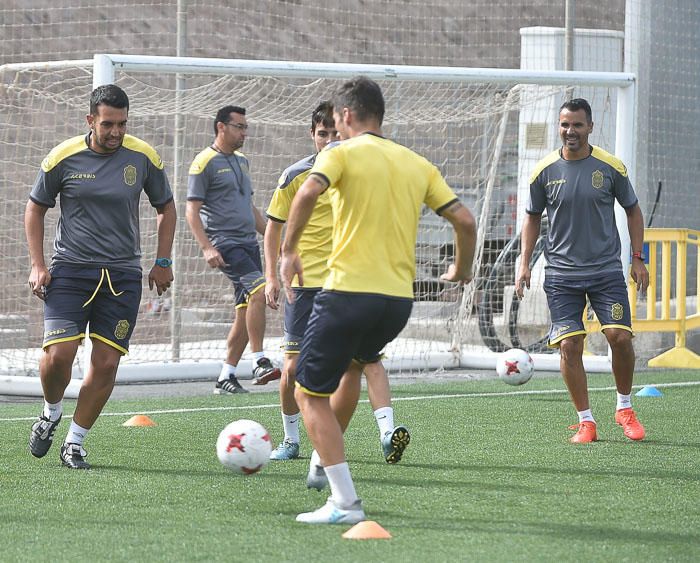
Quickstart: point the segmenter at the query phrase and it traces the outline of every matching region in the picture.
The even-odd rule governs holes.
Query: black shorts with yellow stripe
[[[60,264],[51,269],[52,280],[46,289],[46,296],[44,310],[44,331],[43,348],[62,342],[84,339],[87,324],[89,323],[89,337],[102,341],[123,353],[128,353],[129,340],[136,324],[142,290],[141,273],[133,271],[119,271],[105,268]]]
[[[315,297],[311,314],[305,331],[297,369],[296,384],[302,391],[311,395],[328,396],[335,391],[341,378],[353,360],[363,364],[373,363],[381,358],[384,347],[400,333],[409,319],[413,303],[410,299],[374,294],[367,294],[322,290]]]
[[[321,290],[321,288],[315,288],[295,287],[293,290],[295,299],[293,303],[288,302],[285,294],[284,305],[284,333],[282,346],[285,353],[290,354],[300,354],[301,346],[306,329],[312,310],[315,297]]]

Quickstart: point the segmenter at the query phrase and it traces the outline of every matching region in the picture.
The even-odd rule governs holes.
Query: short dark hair
[[[580,98],[574,98],[561,105],[559,112],[561,113],[562,110],[566,109],[573,112],[581,110],[584,110],[588,124],[592,123],[592,111],[590,105],[586,99]]]
[[[320,124],[331,129],[335,127],[335,122],[333,116],[333,104],[328,100],[324,100],[313,110],[311,121],[311,130],[313,133]]]
[[[378,119],[380,126],[384,118],[385,106],[384,99],[380,88],[378,84],[369,78],[362,76],[358,76],[353,78],[341,86],[333,95],[331,100],[335,111],[339,112],[346,107],[356,113],[357,120],[364,121],[370,118]]]
[[[125,108],[129,110],[129,99],[126,93],[119,87],[113,84],[100,85],[91,92],[90,101],[90,115],[97,115],[99,105],[106,105],[114,108],[121,109]]]
[[[230,122],[230,113],[237,113],[242,115],[246,114],[246,109],[238,106],[228,105],[218,109],[213,126],[215,136],[218,132],[217,125],[220,122],[225,124]]]

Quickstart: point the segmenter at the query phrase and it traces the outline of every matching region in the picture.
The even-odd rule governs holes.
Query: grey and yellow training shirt
[[[580,160],[564,160],[559,151],[552,152],[537,164],[530,179],[530,195],[526,210],[528,214],[540,215],[546,208],[549,221],[549,230],[545,248],[547,263],[545,271],[575,279],[589,279],[601,274],[623,270],[620,258],[621,245],[616,224],[614,209],[616,199],[625,210],[633,207],[638,201],[628,177],[625,165],[616,157],[593,145],[590,156]]]
[[[30,194],[30,200],[39,205],[53,209],[60,195],[60,215],[56,231],[52,264],[64,263],[121,270],[141,271],[139,208],[141,193],[145,192],[152,207],[160,207],[172,200],[173,196],[160,156],[149,144],[133,136],[125,135],[122,146],[113,153],[102,154],[89,149],[89,134],[68,139],[53,149],[44,160]]]

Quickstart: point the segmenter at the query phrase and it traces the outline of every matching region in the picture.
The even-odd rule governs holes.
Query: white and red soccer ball
[[[217,456],[220,462],[227,468],[237,473],[247,475],[256,473],[268,464],[272,448],[271,439],[266,429],[259,423],[251,420],[241,419],[230,423],[219,434],[216,445]]]
[[[529,381],[533,374],[534,370],[534,363],[529,353],[521,349],[515,348],[505,351],[497,356],[496,370],[501,380],[510,385],[521,385]]]

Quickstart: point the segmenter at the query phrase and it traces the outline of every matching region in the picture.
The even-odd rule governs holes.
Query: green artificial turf
[[[218,433],[231,419],[252,418],[267,427],[276,445],[282,436],[276,393],[262,393],[236,396],[110,401],[85,443],[93,470],[72,471],[60,466],[57,453],[75,402],[65,401],[66,415],[49,454],[38,461],[27,452],[29,427],[41,403],[3,404],[0,408],[0,516],[0,561],[404,561],[690,561],[700,559],[700,423],[694,414],[700,401],[700,373],[689,370],[638,373],[635,384],[657,384],[664,397],[634,397],[633,404],[647,430],[647,438],[638,444],[628,441],[613,421],[615,398],[610,375],[590,375],[591,405],[598,423],[599,443],[571,446],[567,426],[577,418],[559,377],[536,377],[523,387],[509,387],[497,380],[448,382],[396,385],[393,390],[396,421],[410,427],[412,440],[400,465],[387,465],[382,459],[376,426],[368,403],[362,401],[346,435],[346,450],[354,480],[369,519],[376,521],[394,537],[388,540],[346,540],[340,536],[350,526],[314,526],[295,523],[295,514],[321,507],[328,494],[306,489],[304,481],[311,447],[304,435],[301,460],[271,463],[256,476],[235,475],[220,465],[213,450]],[[121,426],[133,413],[148,414],[158,425],[147,429]]]

